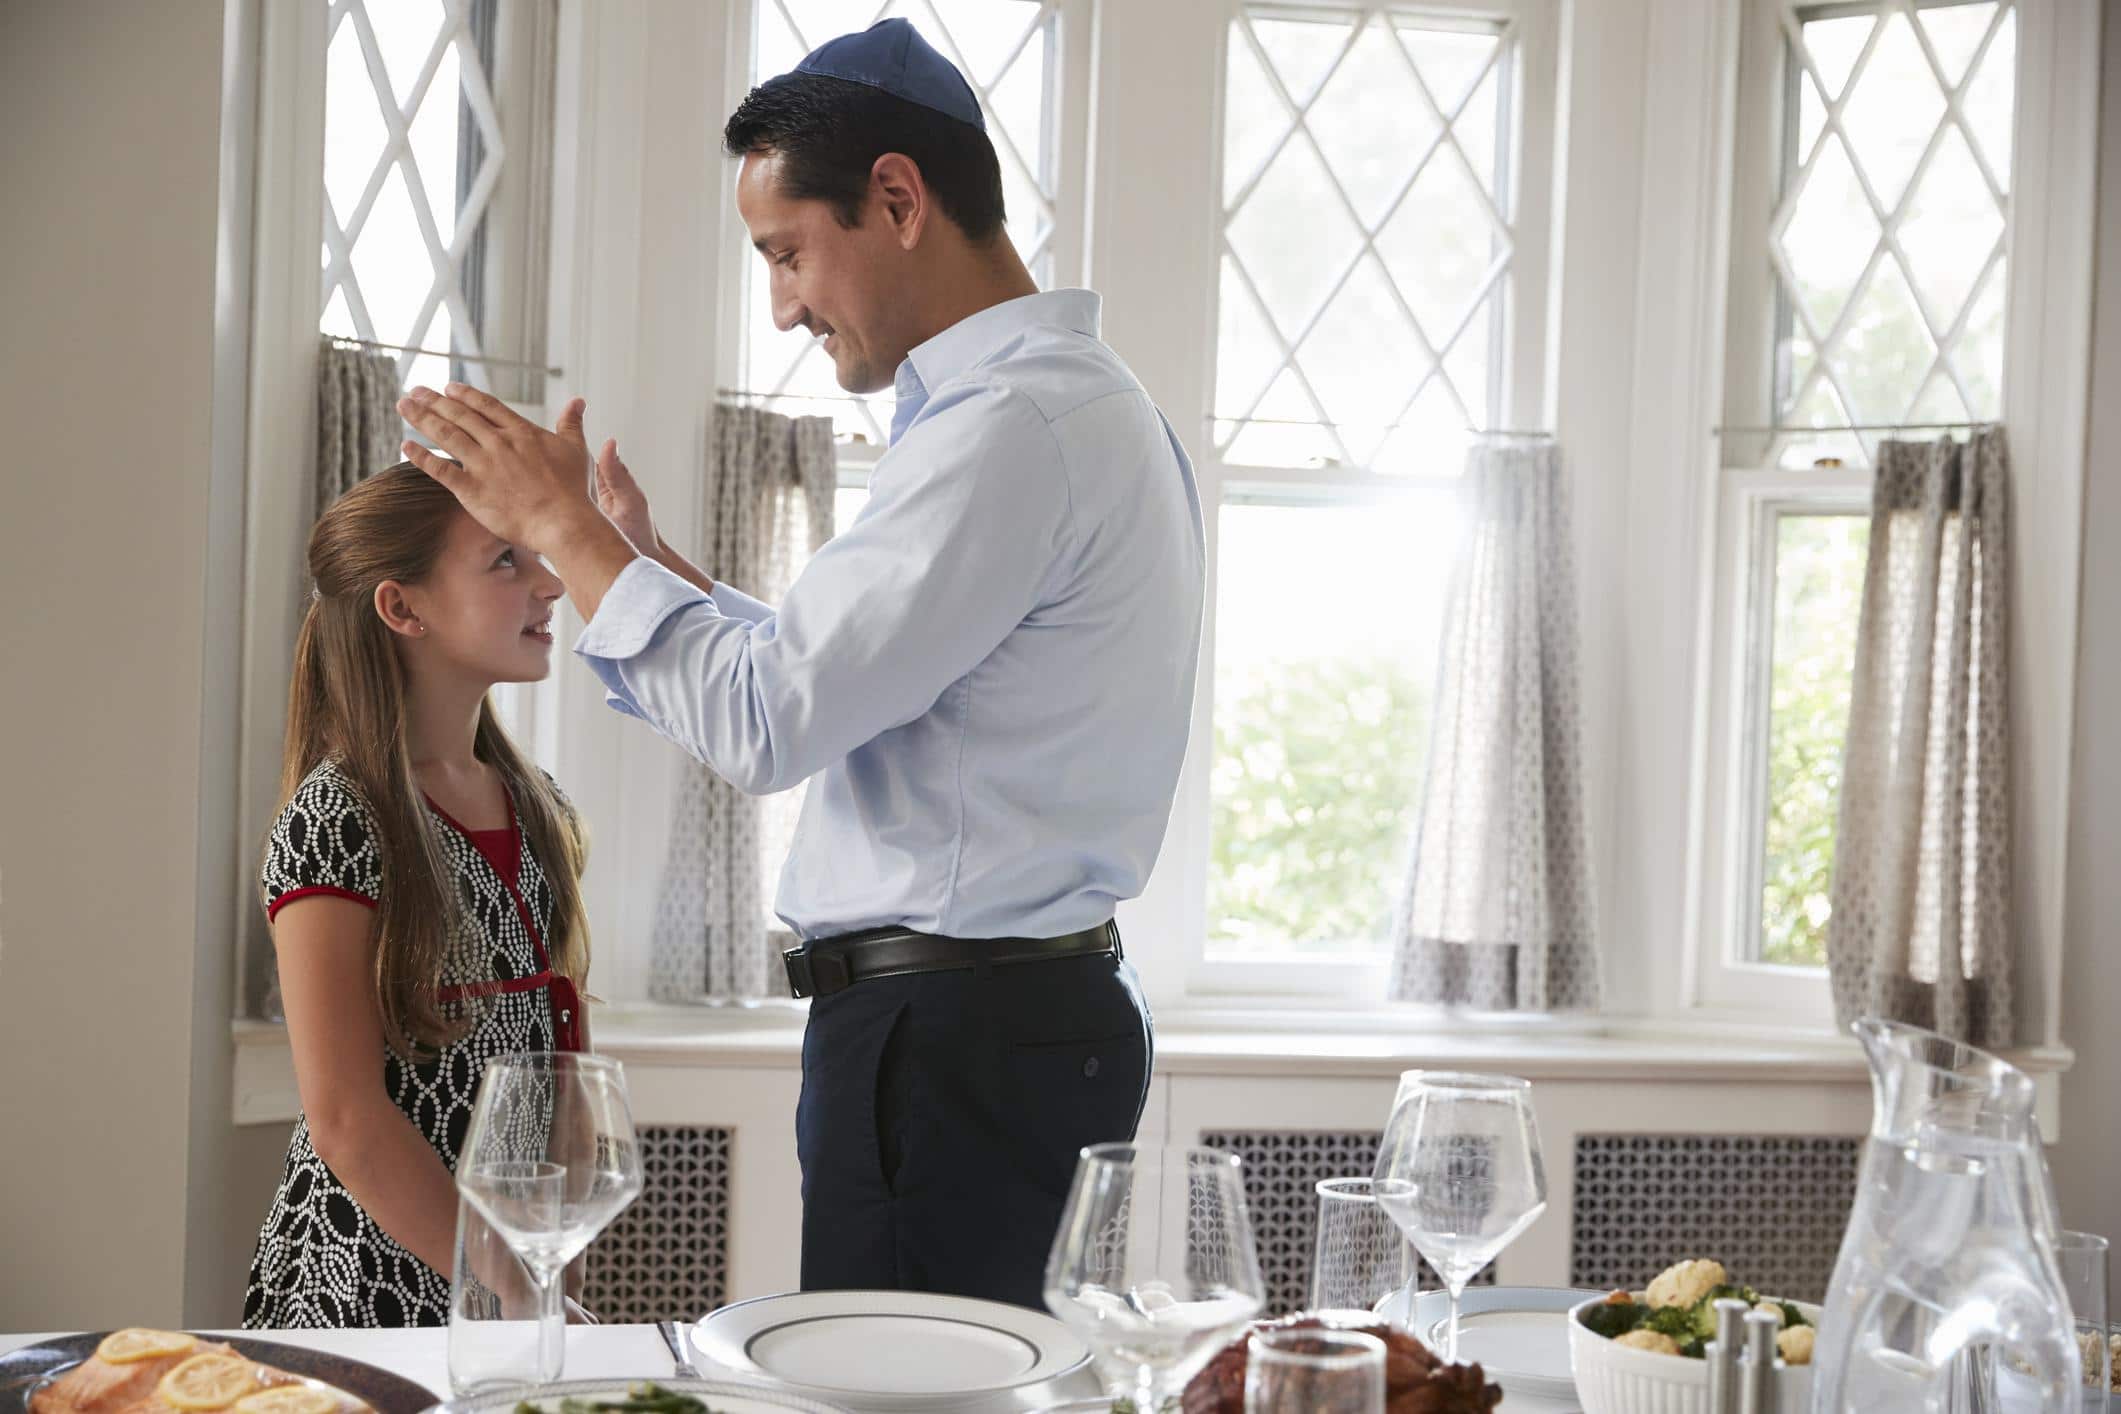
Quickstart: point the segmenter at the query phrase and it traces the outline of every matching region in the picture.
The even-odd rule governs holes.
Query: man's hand
[[[581,428],[584,401],[571,399],[552,432],[536,426],[488,394],[452,382],[444,394],[417,387],[396,405],[409,424],[435,441],[441,455],[407,441],[402,447],[406,458],[451,491],[469,514],[493,534],[548,558],[584,621],[593,620],[605,594],[638,552],[589,497],[588,454]]]
[[[595,498],[598,508],[618,527],[641,554],[658,559],[662,558],[663,547],[651,516],[646,497],[618,455],[616,440],[607,440],[596,459]]]
[[[407,422],[434,442],[441,455],[408,441],[402,448],[407,459],[452,491],[470,514],[496,536],[548,555],[582,528],[585,516],[602,518],[587,494],[587,447],[581,431],[582,399],[571,400],[553,432],[538,427],[490,395],[454,382],[442,393],[418,386],[396,405]]]

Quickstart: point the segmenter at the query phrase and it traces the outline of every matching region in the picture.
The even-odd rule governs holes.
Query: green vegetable
[[[1671,1306],[1651,1310],[1641,1325],[1649,1329],[1668,1336],[1683,1344],[1698,1336],[1695,1308]]]
[[[1785,1328],[1807,1327],[1812,1324],[1803,1314],[1795,1304],[1786,1301],[1778,1303],[1783,1314]]]
[[[668,1390],[651,1381],[629,1385],[626,1398],[618,1400],[593,1400],[566,1398],[560,1401],[558,1414],[714,1414],[712,1408],[696,1397]],[[515,1406],[514,1414],[551,1414],[544,1407],[528,1401],[522,1401]]]
[[[1581,1321],[1586,1328],[1603,1337],[1611,1339],[1639,1327],[1650,1308],[1631,1302],[1618,1303],[1602,1303],[1588,1307],[1582,1312]]]

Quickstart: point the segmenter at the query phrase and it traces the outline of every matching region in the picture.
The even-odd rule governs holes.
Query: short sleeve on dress
[[[328,761],[307,775],[275,822],[268,843],[261,878],[263,900],[269,919],[275,918],[282,907],[300,898],[316,895],[339,896],[375,908],[381,894],[381,870],[371,815],[353,785]]]

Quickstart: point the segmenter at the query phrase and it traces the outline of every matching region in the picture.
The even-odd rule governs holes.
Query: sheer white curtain
[[[1864,1014],[1911,1022],[1981,1046],[2007,1046],[2013,1040],[2011,960],[2006,935],[2010,896],[2008,678],[2008,455],[2003,430],[1985,427],[1966,442],[1885,442],[1880,446],[1842,774],[1827,949],[1837,1019],[1844,1025]]]
[[[1494,439],[1471,448],[1461,491],[1463,533],[1446,606],[1427,774],[1408,876],[1392,921],[1391,998],[1501,1011],[1594,1009],[1600,996],[1583,810],[1577,613],[1569,510],[1561,455],[1550,439]]]
[[[764,877],[769,802],[739,792],[705,767],[687,761],[679,788],[651,937],[650,996],[663,1001],[743,1001],[788,995],[778,953],[786,935],[778,935],[768,911],[772,882]],[[768,603],[777,602],[807,558],[831,536],[837,472],[831,421],[818,417],[795,418],[726,403],[715,409],[699,563],[718,579]]]

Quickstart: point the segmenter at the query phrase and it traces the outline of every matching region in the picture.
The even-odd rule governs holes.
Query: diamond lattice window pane
[[[446,46],[434,80],[409,128],[411,144],[418,157],[419,173],[439,241],[446,247],[454,241],[456,221],[456,188],[460,143],[459,121],[460,85],[457,45]]]
[[[1792,202],[1780,244],[1798,283],[1796,293],[1813,326],[1823,336],[1831,329],[1875,249],[1881,226],[1858,182],[1855,169],[1838,137],[1829,137]]]
[[[1506,115],[1502,99],[1503,70],[1498,66],[1491,67],[1461,108],[1452,126],[1452,133],[1471,170],[1500,208],[1506,196],[1498,190],[1502,151],[1500,144]]]
[[[1476,299],[1482,294],[1501,239],[1479,188],[1455,151],[1446,150],[1426,166],[1396,215],[1379,236],[1378,248],[1430,343],[1439,346],[1453,334]]]
[[[1905,16],[1890,14],[1862,73],[1854,82],[1843,118],[1860,163],[1880,203],[1889,211],[1897,205],[1944,111],[1944,96]]]
[[[1965,303],[2004,230],[2004,219],[1985,184],[1968,144],[1956,125],[1948,127],[1914,197],[1899,235],[1913,273],[1915,286],[1934,327],[1946,328]]]
[[[1297,466],[1329,459],[1379,469],[1436,471],[1427,451],[1497,417],[1503,391],[1490,373],[1490,329],[1451,345],[1488,292],[1506,279],[1511,237],[1495,195],[1505,141],[1502,73],[1512,47],[1507,27],[1470,28],[1366,7],[1306,18],[1247,10],[1229,26],[1224,165],[1226,266],[1215,400],[1218,450],[1232,463]],[[1276,379],[1258,408],[1250,406],[1262,377],[1288,357],[1296,368]],[[1271,72],[1301,111],[1260,98]],[[1266,309],[1263,321],[1249,296],[1255,290]],[[1314,422],[1310,429],[1261,424]]]
[[[1441,30],[1402,17],[1396,24],[1398,36],[1413,60],[1436,105],[1446,116],[1455,111],[1474,85],[1490,68],[1500,40],[1493,32]]]
[[[401,378],[445,382],[454,372],[448,359],[414,351],[423,348],[476,355],[481,342],[463,285],[465,260],[484,235],[484,217],[506,153],[472,27],[477,9],[452,10],[439,0],[351,0],[338,10],[326,55],[324,190],[323,332],[408,348],[398,354]]]
[[[1909,286],[1896,261],[1883,261],[1851,312],[1849,322],[1828,361],[1858,423],[1892,423],[1904,416],[1936,352]]]
[[[1995,36],[1966,87],[1963,105],[1967,122],[1997,184],[2009,192],[2013,131],[2012,123],[2015,94],[2016,54],[2016,12],[2014,7],[2001,18]]]
[[[1973,57],[1994,21],[1997,7],[1993,0],[1985,2],[1936,6],[1916,11],[1921,27],[1937,58],[1946,84],[1956,86],[1966,73]]]
[[[330,210],[341,226],[350,220],[381,156],[387,136],[356,28],[351,22],[340,23],[327,49],[324,186]]]
[[[1850,419],[1865,423],[1950,422],[1999,416],[2008,167],[2015,74],[2014,0],[1919,6],[1876,0],[1819,14],[1786,3],[1790,63],[1798,78],[1797,132],[1784,155],[1783,197],[1775,215],[1773,250],[1788,342],[1779,356],[1781,425],[1825,428]],[[1810,434],[1784,438],[1778,455],[1787,463],[1806,455],[1863,455],[1882,429],[1868,429],[1860,440]]]
[[[1855,14],[1806,21],[1803,28],[1804,43],[1829,97],[1838,97],[1845,87],[1865,44],[1876,25],[1876,17],[1870,14]]]
[[[1312,144],[1299,138],[1285,146],[1228,228],[1229,245],[1255,281],[1273,319],[1285,337],[1294,338],[1305,327],[1360,246],[1363,235],[1345,209],[1326,170]]]
[[[1337,424],[1352,460],[1367,463],[1390,430],[1408,396],[1410,371],[1427,367],[1427,355],[1403,318],[1397,317],[1390,281],[1374,257],[1366,257],[1327,306],[1316,327],[1298,350],[1298,364],[1324,404],[1327,417]]]
[[[1250,26],[1291,100],[1300,106],[1309,102],[1347,46],[1352,26],[1343,18],[1297,19],[1260,17],[1253,20]]]
[[[1218,387],[1225,397],[1225,409],[1235,416],[1248,412],[1284,361],[1286,348],[1244,281],[1234,261],[1226,256],[1222,264],[1219,295],[1218,362]]]
[[[376,338],[385,343],[408,345],[413,342],[415,314],[420,310],[433,284],[433,267],[416,222],[401,167],[394,165],[385,178],[383,187],[354,245],[350,262]]]
[[[402,110],[412,98],[416,81],[432,53],[446,18],[441,0],[390,0],[385,4],[363,9],[360,18],[368,21],[380,57],[387,72],[392,101]]]
[[[1439,130],[1439,123],[1407,84],[1407,61],[1384,23],[1380,19],[1364,26],[1352,49],[1324,86],[1306,118],[1333,172],[1356,205],[1357,214],[1366,226],[1376,226]]]
[[[1259,171],[1280,138],[1289,130],[1290,117],[1244,33],[1234,25],[1229,34],[1224,102],[1224,193],[1233,199]]]

